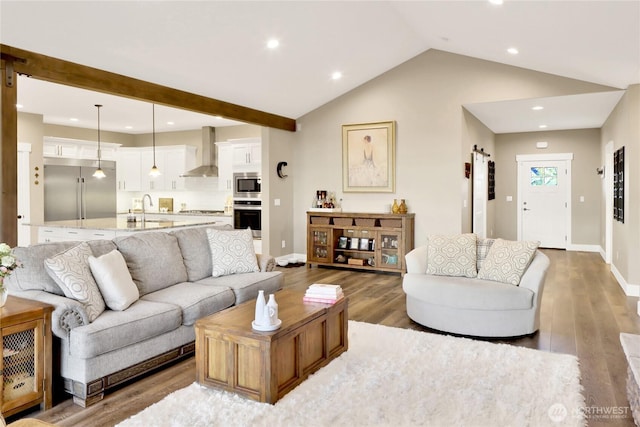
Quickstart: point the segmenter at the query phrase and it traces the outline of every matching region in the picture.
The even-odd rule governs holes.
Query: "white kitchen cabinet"
[[[68,158],[77,158],[78,148],[77,144],[65,142],[53,141],[45,139],[43,146],[43,157]]]
[[[115,231],[111,230],[89,229],[58,227],[39,227],[38,236],[38,242],[41,243],[57,242],[72,241],[83,241],[92,240],[113,239],[116,235]]]
[[[134,148],[122,148],[118,150],[116,164],[117,187],[118,191],[141,191],[141,150]]]
[[[185,190],[185,178],[181,177],[180,175],[196,167],[196,147],[190,146],[183,146],[173,149],[162,150],[162,154],[164,158],[164,171],[161,170],[164,176],[164,186],[165,190]]]
[[[116,161],[119,144],[105,143],[101,143],[101,160],[105,160]],[[80,145],[77,152],[78,158],[84,159],[97,160],[97,144],[95,143],[91,145]]]
[[[228,140],[233,146],[232,162],[234,170],[243,171],[260,171],[261,163],[261,140],[256,138],[249,138],[245,139]]]
[[[155,163],[160,172],[160,176],[152,177],[148,174],[154,164],[153,157],[153,151],[152,147],[128,148],[120,149],[118,156],[117,170],[121,172],[118,175],[118,190],[123,191],[172,191],[185,189],[185,179],[179,176],[184,172],[196,166],[196,147],[184,145],[170,146],[156,147]]]
[[[233,146],[229,143],[222,142],[224,143],[216,143],[218,151],[218,190],[228,192],[233,191]]]
[[[163,191],[185,190],[185,178],[181,177],[180,175],[196,166],[196,147],[186,146],[176,146],[156,147],[155,162],[161,174],[155,178],[148,175],[148,171],[153,165],[153,150],[145,150],[142,155],[143,175],[142,183],[143,191]]]
[[[43,157],[66,158],[92,160],[97,160],[97,141],[89,141],[55,137],[45,136],[43,143]],[[101,142],[101,160],[116,160],[116,155],[118,148],[121,144],[105,142]]]
[[[165,165],[165,158],[156,146],[155,164],[160,172],[160,175],[155,177],[150,176],[149,173],[154,163],[153,154],[153,149],[141,148],[141,191],[161,191],[165,189],[164,183],[166,170]]]

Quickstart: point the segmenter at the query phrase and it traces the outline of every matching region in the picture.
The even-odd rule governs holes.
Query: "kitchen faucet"
[[[152,207],[153,207],[153,203],[150,195],[145,193],[142,199],[142,222],[144,225],[145,219],[145,199],[148,198],[149,200],[149,206]]]

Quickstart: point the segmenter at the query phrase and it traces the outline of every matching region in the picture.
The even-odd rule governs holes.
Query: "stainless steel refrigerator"
[[[99,179],[92,176],[97,167],[97,161],[69,159],[45,158],[44,163],[44,220],[49,221],[116,217],[116,178],[115,161],[101,161],[101,166],[106,175],[106,178]]]

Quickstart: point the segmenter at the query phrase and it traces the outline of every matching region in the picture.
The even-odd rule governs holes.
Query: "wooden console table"
[[[0,360],[0,366],[3,389],[0,395],[0,405],[2,413],[5,417],[16,413],[35,405],[40,404],[42,410],[50,409],[52,405],[52,359],[51,314],[53,306],[32,300],[9,296],[4,307],[0,308],[0,328],[2,336],[2,346],[3,356]]]
[[[307,261],[308,265],[328,266],[392,272],[406,273],[405,254],[414,248],[414,214],[403,214],[327,212],[309,211],[307,215]]]

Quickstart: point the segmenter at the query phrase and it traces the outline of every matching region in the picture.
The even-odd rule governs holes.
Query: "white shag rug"
[[[585,426],[582,409],[584,405],[577,357],[511,346],[357,322],[349,320],[349,350],[310,377],[274,405],[252,401],[230,393],[206,388],[195,383],[174,393],[121,423],[119,427],[182,426],[187,427],[234,426],[440,426]]]

